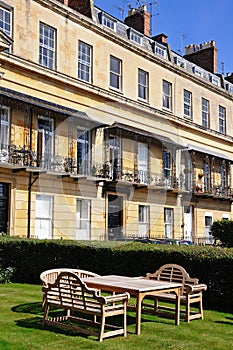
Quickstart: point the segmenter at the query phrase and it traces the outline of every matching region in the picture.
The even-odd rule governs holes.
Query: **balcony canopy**
[[[84,112],[70,108],[57,104],[25,94],[16,91],[1,87],[0,90],[0,96],[4,101],[4,98],[14,101],[25,106],[29,106],[35,109],[53,112],[55,114],[64,115],[62,116],[70,117],[79,118],[82,123],[91,128],[102,126],[102,123],[98,122],[98,121],[91,118]]]
[[[146,138],[151,140],[152,141],[158,142],[158,141],[168,147],[174,146],[176,148],[182,148],[184,147],[175,142],[168,137],[156,134],[148,131],[144,129],[141,129],[131,126],[120,123],[114,122],[110,127],[109,125],[108,130],[116,131],[119,130],[123,132],[129,136],[127,137],[133,138],[138,137],[139,139],[142,138]]]
[[[209,150],[195,145],[189,144],[188,143],[187,148],[190,152],[192,150],[201,153],[205,154],[222,159],[227,160],[231,162],[233,161],[233,159],[221,153],[216,152],[214,149]]]

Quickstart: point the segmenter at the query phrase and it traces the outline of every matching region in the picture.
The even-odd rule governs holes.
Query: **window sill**
[[[113,91],[122,95],[123,95],[123,93],[121,89],[118,89],[111,86],[109,86],[109,89]]]
[[[151,104],[149,102],[149,101],[142,98],[138,97],[138,101],[143,103],[147,105]]]

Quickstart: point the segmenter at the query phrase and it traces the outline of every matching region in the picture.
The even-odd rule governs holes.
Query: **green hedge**
[[[11,239],[0,238],[0,266],[5,268],[10,266],[16,268],[11,282],[28,283],[36,284],[40,283],[39,276],[42,271],[56,267],[79,268],[89,270],[103,275],[110,274],[116,274],[130,276],[138,276],[144,275],[148,272],[153,272],[165,263],[176,263],[182,265],[192,277],[198,277],[201,283],[206,283],[208,288],[204,295],[204,306],[216,309],[224,309],[228,311],[233,310],[233,249],[229,248],[188,246],[171,246],[155,245],[132,242],[130,243],[108,242],[80,242],[74,241]]]

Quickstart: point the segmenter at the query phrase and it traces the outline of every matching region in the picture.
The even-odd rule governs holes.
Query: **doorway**
[[[193,219],[192,221],[193,215],[193,210],[192,206],[184,206],[184,239],[192,241],[192,233]]]
[[[0,232],[7,233],[8,233],[8,212],[9,194],[9,184],[4,183],[0,183]]]
[[[118,240],[122,238],[123,236],[123,197],[115,195],[108,195],[108,239],[111,240]]]

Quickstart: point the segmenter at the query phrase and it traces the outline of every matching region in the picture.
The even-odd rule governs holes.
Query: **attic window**
[[[142,35],[136,31],[131,28],[129,28],[128,35],[129,35],[129,39],[135,42],[140,45],[142,45]]]
[[[185,61],[182,57],[176,56],[174,58],[174,63],[178,66],[184,68],[186,68],[186,63]]]
[[[229,83],[226,83],[226,90],[231,93],[233,93],[233,85]]]
[[[203,77],[203,72],[199,67],[195,66],[194,66],[193,66],[192,70],[193,68],[193,73],[201,77]]]
[[[220,84],[219,78],[212,75],[210,75],[209,78],[210,82],[212,82],[214,84],[219,86]]]
[[[102,13],[101,16],[101,24],[106,27],[114,31],[116,31],[116,20],[110,16],[104,13]]]
[[[153,49],[154,53],[166,59],[167,57],[167,50],[164,46],[159,44],[160,43],[154,42],[153,47]]]

